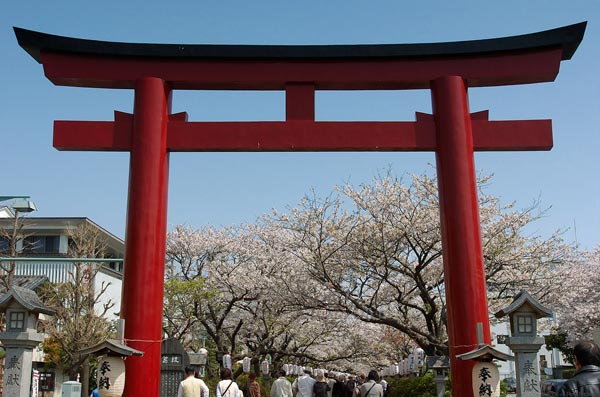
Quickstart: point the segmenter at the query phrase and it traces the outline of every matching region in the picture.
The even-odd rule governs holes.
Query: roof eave
[[[521,35],[489,39],[436,43],[398,44],[326,45],[229,45],[128,43],[81,39],[55,35],[13,27],[20,46],[41,64],[41,51],[76,54],[81,55],[189,59],[230,59],[234,60],[269,59],[303,60],[314,59],[323,60],[330,59],[382,59],[472,56],[486,56],[494,53],[528,51],[533,51],[551,48],[562,48],[562,60],[570,60],[583,38],[587,22],[579,23],[545,31]]]

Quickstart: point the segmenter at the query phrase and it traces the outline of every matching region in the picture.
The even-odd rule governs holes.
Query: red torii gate
[[[122,315],[126,320],[125,336],[130,346],[145,352],[142,358],[128,358],[125,396],[159,396],[168,170],[168,152],[185,151],[436,151],[441,214],[449,341],[453,381],[453,396],[470,396],[472,362],[455,360],[455,356],[477,347],[476,323],[483,323],[484,343],[491,343],[480,231],[473,151],[522,150],[549,150],[552,146],[551,120],[513,121],[488,121],[487,112],[470,114],[466,88],[554,81],[561,61],[571,58],[583,37],[586,22],[547,31],[505,38],[432,44],[301,46],[203,45],[135,44],[85,40],[51,35],[15,28],[19,44],[44,67],[45,76],[57,85],[135,90],[134,115],[115,112],[115,122],[55,121],[54,146],[60,150],[130,151],[131,155]],[[314,117],[314,90],[398,90],[403,89],[431,89],[434,115],[417,113],[416,122],[315,122]],[[171,91],[176,90],[286,90],[286,122],[188,122],[186,113],[171,114]]]

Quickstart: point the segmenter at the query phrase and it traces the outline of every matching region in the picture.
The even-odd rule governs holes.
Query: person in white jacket
[[[360,392],[360,397],[383,397],[384,393],[382,385],[378,384],[379,377],[378,373],[374,370],[369,372],[367,379],[369,379],[359,387]]]
[[[291,384],[287,378],[285,377],[286,373],[283,369],[277,372],[278,379],[274,381],[271,387],[270,393],[270,397],[293,397],[292,388]]]
[[[297,379],[293,382],[292,387],[296,392],[296,397],[313,397],[313,389],[315,382],[317,381],[310,376],[311,370],[306,368],[304,371],[304,375]]]
[[[232,373],[231,369],[227,368],[223,368],[220,374],[222,380],[217,384],[216,391],[216,397],[242,397],[238,385],[232,379]]]
[[[180,382],[178,389],[177,397],[209,397],[209,390],[204,381],[195,377],[196,373],[194,367],[188,366],[185,369],[186,379]]]

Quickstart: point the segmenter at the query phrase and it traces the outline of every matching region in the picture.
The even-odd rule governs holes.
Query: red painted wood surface
[[[134,116],[132,126],[129,189],[126,234],[125,242],[126,246],[121,308],[122,316],[126,319],[125,338],[128,345],[144,352],[143,357],[129,357],[126,361],[127,377],[124,396],[159,396],[163,303],[168,177],[167,126],[170,107],[170,93],[162,80],[155,78],[143,78],[138,81],[135,87]]]
[[[438,185],[440,200],[445,288],[448,317],[448,330],[452,377],[452,396],[457,397],[472,395],[472,385],[470,381],[475,362],[457,360],[456,355],[476,349],[478,345],[476,323],[482,323],[485,343],[491,343],[480,227],[474,161],[472,133],[466,87],[462,78],[457,76],[438,78],[432,82],[431,88],[436,130],[437,145],[436,152]]]
[[[471,87],[506,85],[553,81],[558,73],[562,54],[562,48],[551,48],[530,52],[509,52],[483,57],[434,57],[414,59],[348,60],[341,61],[279,60],[234,60],[154,59],[81,55],[64,53],[41,52],[45,76],[57,85],[104,88],[132,88],[138,79],[148,76],[156,76],[168,82],[173,89],[260,90],[284,90],[289,83],[309,83],[319,90],[364,90],[429,88],[430,81],[440,76],[449,75],[462,75]]]
[[[253,152],[268,151],[273,152],[296,151],[314,152],[321,151],[434,151],[436,147],[435,125],[431,115],[418,114],[417,122],[317,122],[302,120],[295,120],[284,122],[196,122],[170,121],[168,126],[167,149],[173,152],[201,152],[205,151],[230,152],[240,151]],[[550,150],[552,146],[552,120],[488,121],[484,119],[473,119],[473,144],[476,151]],[[116,112],[116,122],[78,121],[56,121],[54,129],[54,146],[60,150],[126,151],[130,149],[132,116]]]

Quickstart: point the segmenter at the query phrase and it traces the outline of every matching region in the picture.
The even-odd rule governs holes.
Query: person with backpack
[[[371,370],[367,377],[367,381],[360,386],[360,397],[383,397],[384,393],[382,385],[378,384],[379,378],[377,371]]]
[[[313,387],[316,382],[316,380],[311,377],[311,371],[308,367],[304,371],[304,375],[298,378],[293,382],[292,387],[296,393],[296,397],[313,397],[314,392],[313,391]]]
[[[241,393],[238,386],[232,379],[232,373],[231,369],[225,367],[221,369],[220,376],[222,380],[217,384],[216,391],[216,397],[241,397]]]

